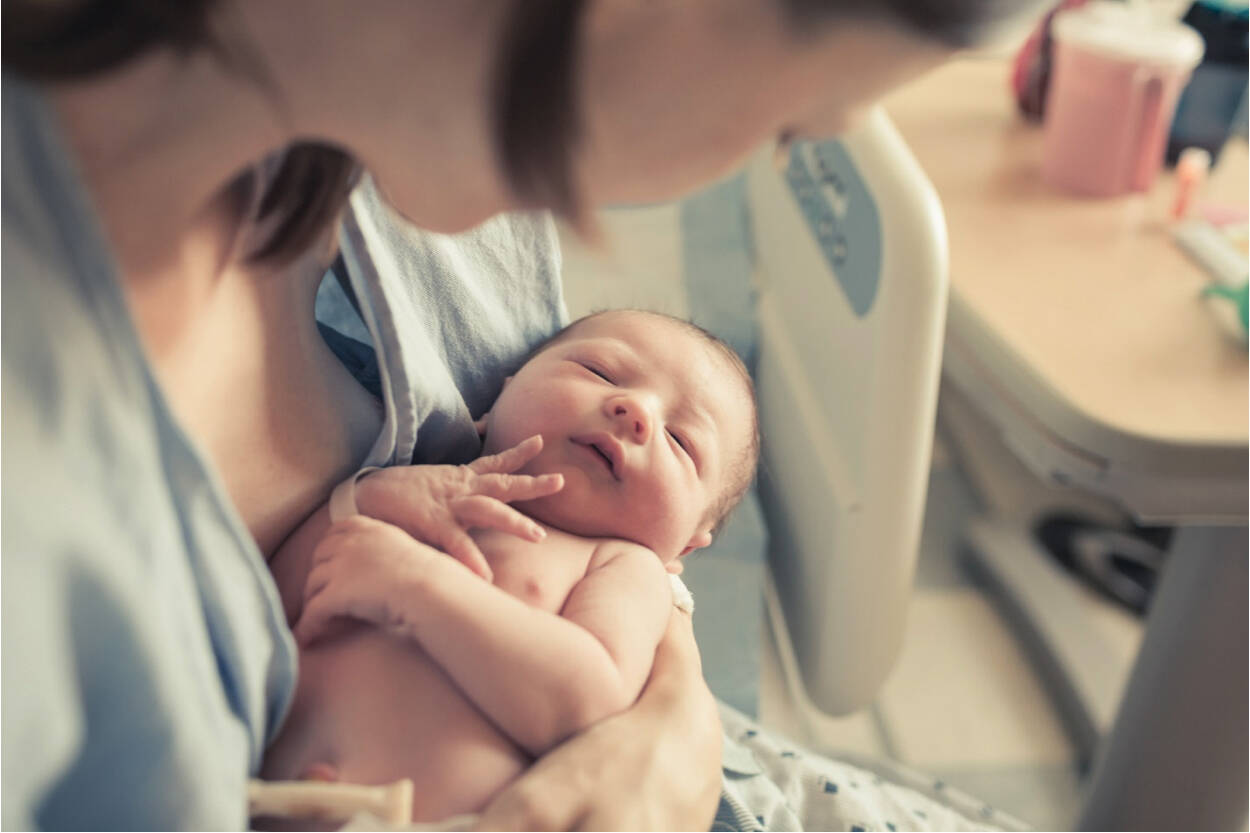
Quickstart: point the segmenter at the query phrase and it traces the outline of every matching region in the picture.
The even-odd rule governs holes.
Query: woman
[[[243,781],[287,708],[295,667],[291,643],[263,558],[390,430],[318,340],[311,302],[325,254],[312,246],[341,207],[356,159],[373,174],[389,203],[421,229],[455,233],[514,209],[549,208],[588,230],[590,205],[667,198],[725,172],[761,141],[836,132],[859,107],[1002,23],[1022,3],[793,0],[678,2],[491,0],[439,3],[274,0],[259,2],[6,3],[4,13],[4,740],[4,826],[232,827],[244,824]],[[639,704],[548,755],[485,813],[484,827],[705,827],[716,803],[718,734],[714,708],[700,677],[689,622],[676,617]],[[258,164],[274,151],[294,146],[275,166]],[[465,405],[421,426],[455,422]]]

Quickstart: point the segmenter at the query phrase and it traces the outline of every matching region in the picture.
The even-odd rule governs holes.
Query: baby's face
[[[506,385],[488,417],[485,453],[496,453],[540,432],[544,438],[543,452],[524,469],[530,474],[563,473],[565,488],[556,495],[518,505],[534,518],[579,536],[622,538],[647,546],[666,562],[709,542],[715,519],[710,513],[742,466],[754,427],[750,401],[736,371],[716,347],[676,322],[639,312],[613,312],[586,320],[527,363]]]

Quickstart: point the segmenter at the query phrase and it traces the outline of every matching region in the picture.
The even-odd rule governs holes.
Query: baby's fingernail
[[[531,531],[531,536],[536,540],[540,540],[544,539],[547,535],[546,530],[540,527],[534,527]]]

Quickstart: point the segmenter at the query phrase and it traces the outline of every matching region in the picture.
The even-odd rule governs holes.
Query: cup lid
[[[1092,0],[1085,5],[1056,14],[1053,21],[1052,35],[1059,41],[1112,57],[1137,62],[1168,66],[1187,71],[1193,69],[1203,57],[1204,45],[1201,36],[1192,28],[1182,23],[1155,17],[1135,3]]]

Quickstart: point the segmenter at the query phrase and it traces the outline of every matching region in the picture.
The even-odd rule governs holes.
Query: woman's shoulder
[[[175,423],[155,385],[100,232],[45,107],[29,87],[4,79],[3,262],[4,544],[5,554],[4,655],[30,659],[5,714],[24,726],[57,726],[57,741],[18,742],[13,751],[44,781],[14,799],[14,806],[43,807],[42,790],[75,765],[91,789],[55,806],[56,817],[31,817],[30,824],[53,827],[161,825],[222,827],[243,823],[242,810],[218,807],[211,797],[235,786],[292,693],[295,654],[263,562],[199,455]],[[185,807],[171,808],[156,799],[170,793],[189,796]],[[108,715],[109,732],[93,725],[98,715]],[[126,808],[112,799],[127,794]]]

